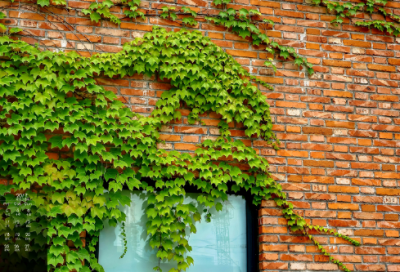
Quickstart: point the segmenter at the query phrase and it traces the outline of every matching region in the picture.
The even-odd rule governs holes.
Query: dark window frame
[[[228,190],[228,194],[236,195],[240,195],[244,197],[246,201],[246,227],[247,255],[247,272],[259,272],[259,247],[258,234],[259,230],[258,221],[258,207],[253,204],[253,197],[250,192],[242,189],[238,192],[233,192]],[[189,185],[185,185],[184,188],[186,192],[193,193],[201,193],[201,191],[197,189],[197,187]],[[97,242],[95,253],[95,256],[98,260],[99,250],[99,241]],[[148,180],[144,180],[151,186],[154,182],[152,180]],[[124,186],[123,190],[130,190]],[[231,188],[230,184],[228,181],[228,188]],[[220,211],[224,213],[224,210]]]

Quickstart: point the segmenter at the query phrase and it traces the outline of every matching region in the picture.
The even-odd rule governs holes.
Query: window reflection
[[[212,219],[209,224],[204,220],[196,223],[197,233],[190,236],[188,240],[193,249],[189,254],[194,260],[195,265],[190,267],[185,271],[192,272],[219,272],[223,271],[240,272],[245,272],[247,267],[246,227],[246,200],[241,196],[229,195],[228,200],[223,203],[224,207],[222,211],[218,212],[212,209]],[[157,265],[156,250],[151,249],[149,245],[145,226],[147,219],[145,214],[146,202],[146,193],[125,191],[123,192],[131,198],[131,206],[122,208],[126,215],[126,219],[125,226],[128,244],[128,249],[127,253],[123,259],[119,259],[124,250],[120,224],[116,228],[108,226],[107,221],[104,230],[101,231],[99,245],[99,262],[104,268],[106,272],[130,272],[134,271],[147,272],[154,271],[153,267]],[[194,202],[199,194],[188,193],[185,199],[184,203]],[[171,268],[176,266],[172,261],[161,265],[162,269],[167,272]],[[198,207],[200,211],[204,208]]]

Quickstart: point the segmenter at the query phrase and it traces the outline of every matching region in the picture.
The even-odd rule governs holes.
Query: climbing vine
[[[272,90],[269,85],[248,73],[228,55],[197,32],[170,33],[155,27],[153,32],[124,46],[124,50],[116,54],[103,54],[84,59],[75,53],[51,53],[5,37],[0,37],[0,53],[4,59],[1,63],[3,70],[0,75],[0,165],[4,175],[13,182],[0,188],[0,192],[10,204],[18,200],[15,192],[25,192],[31,198],[17,206],[10,205],[1,211],[4,220],[0,224],[1,234],[20,232],[20,224],[27,224],[31,230],[32,247],[37,253],[46,243],[49,247],[47,254],[49,271],[104,271],[95,258],[94,251],[104,219],[114,226],[120,221],[123,231],[125,215],[118,209],[118,205],[129,205],[130,200],[121,194],[122,189],[140,189],[149,192],[147,214],[148,222],[147,229],[151,247],[156,249],[159,260],[175,260],[177,265],[171,272],[185,270],[192,263],[188,236],[196,231],[195,223],[203,218],[207,221],[211,219],[208,210],[213,207],[220,211],[229,191],[249,190],[253,196],[253,203],[258,206],[262,200],[272,199],[281,208],[291,230],[307,236],[323,254],[345,271],[349,271],[344,264],[332,257],[315,239],[311,232],[327,233],[344,239],[358,247],[359,242],[326,228],[310,225],[294,211],[280,185],[273,180],[267,171],[268,163],[240,141],[231,139],[228,127],[230,121],[242,122],[246,128],[246,135],[263,138],[276,148],[278,143],[272,129],[269,107],[260,91],[250,83],[256,82]],[[200,14],[187,7],[176,10],[172,7],[162,7],[159,17],[174,21],[180,19],[185,26],[196,26],[198,16],[203,16],[208,21],[225,27],[255,45],[265,44],[267,53],[286,59],[306,68],[309,74],[313,74],[312,65],[292,48],[279,45],[260,30],[260,26],[274,26],[271,20],[259,21],[260,11],[225,9],[230,0],[217,0],[213,3],[225,8],[216,15]],[[96,85],[93,78],[97,76],[121,77],[137,73],[157,76],[171,81],[172,90],[164,92],[151,116],[146,118],[132,113],[111,93]],[[161,126],[181,117],[178,109],[183,106],[190,108],[189,122],[197,122],[199,115],[212,110],[223,116],[219,126],[221,136],[215,141],[208,140],[199,145],[194,155],[156,149],[159,141],[158,132]],[[386,0],[369,0],[356,4],[314,0],[314,4],[326,6],[328,11],[336,14],[333,24],[342,24],[345,18],[355,18],[359,12],[379,12],[387,20],[354,21],[354,25],[372,28],[396,36],[400,33],[400,17],[385,9]],[[122,19],[111,12],[114,2],[107,0],[100,3],[93,3],[81,12],[96,22],[104,18],[119,25]],[[196,201],[208,207],[201,214],[193,204],[183,204],[184,185],[196,186],[202,193]],[[123,0],[120,4],[125,6],[124,15],[130,19],[143,18],[149,14],[139,9],[140,1]],[[18,266],[22,253],[11,250],[4,265]],[[244,171],[219,159],[229,157],[235,162],[249,164],[250,170]],[[18,28],[8,29],[0,23],[1,30],[12,34],[20,32]],[[63,152],[60,158],[54,159],[48,156],[48,151]],[[50,5],[49,0],[41,0],[36,3],[43,7]],[[87,234],[85,247],[80,235],[84,230]],[[53,5],[66,6],[66,1],[53,1]],[[264,63],[276,69],[271,58]],[[71,250],[67,242],[71,241],[77,250]],[[126,253],[126,237],[123,237],[125,248],[122,258]],[[162,271],[159,264],[154,270]]]
[[[280,184],[274,181],[268,172],[268,162],[250,147],[246,147],[241,141],[231,139],[228,122],[243,122],[247,136],[261,137],[272,145],[279,143],[273,133],[269,107],[262,93],[245,77],[248,73],[230,56],[197,31],[168,32],[155,26],[153,32],[126,44],[121,52],[114,54],[99,54],[86,59],[73,52],[66,54],[40,50],[21,41],[12,40],[6,36],[0,38],[1,67],[0,82],[0,166],[4,175],[13,182],[0,188],[9,203],[16,200],[14,192],[25,192],[30,198],[30,206],[18,210],[12,205],[0,211],[7,222],[0,225],[1,234],[15,233],[16,219],[21,224],[29,224],[32,234],[32,249],[41,250],[45,242],[49,247],[47,255],[49,271],[62,272],[74,269],[79,272],[104,271],[94,255],[99,233],[107,219],[112,227],[125,220],[125,214],[118,209],[118,205],[129,205],[131,200],[120,192],[124,189],[139,189],[149,192],[146,211],[149,242],[151,247],[156,249],[159,260],[175,260],[178,265],[169,272],[186,270],[193,262],[188,236],[196,231],[196,224],[203,216],[209,222],[211,206],[220,211],[229,191],[247,190],[253,195],[253,205],[259,205],[262,200],[273,200],[281,208],[291,230],[308,236],[322,252],[345,270],[350,271],[339,261],[334,259],[315,241],[309,230],[332,234],[358,246],[359,242],[333,231],[310,225],[294,211],[292,203],[288,202]],[[156,74],[161,78],[170,80],[172,89],[163,93],[150,117],[144,117],[133,113],[118,100],[114,94],[95,84],[94,76],[131,76],[137,73],[150,76]],[[213,111],[221,114],[220,135],[216,140],[205,140],[193,154],[157,149],[161,126],[181,117],[179,110],[182,106],[190,108],[189,122],[193,123],[205,112]],[[196,186],[201,193],[196,202],[206,207],[202,215],[193,204],[183,204],[185,185]],[[18,266],[21,253],[12,251],[5,265]],[[249,171],[242,171],[235,163],[248,164]],[[87,232],[86,246],[82,243],[80,233]],[[60,153],[57,159],[49,155],[48,151]],[[68,241],[72,242],[76,250],[71,250]],[[227,162],[224,158],[232,158],[232,164]],[[162,271],[158,264],[154,269]]]
[[[379,12],[387,20],[355,20],[354,24],[357,26],[366,27],[378,30],[382,32],[390,35],[397,36],[400,34],[400,29],[399,25],[400,21],[400,17],[392,13],[387,11],[384,7],[388,1],[386,0],[367,0],[365,3],[363,2],[355,4],[347,3],[334,2],[323,0],[313,0],[313,4],[326,6],[329,12],[333,12],[336,14],[336,18],[331,22],[334,24],[342,24],[344,18],[354,18],[360,12],[365,12],[371,14],[374,12]]]

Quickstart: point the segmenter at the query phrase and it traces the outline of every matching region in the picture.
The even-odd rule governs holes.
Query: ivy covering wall
[[[302,233],[312,239],[323,254],[330,256],[307,231],[314,229],[341,237],[357,246],[359,242],[325,228],[307,224],[304,219],[296,214],[281,187],[269,174],[267,161],[241,142],[230,138],[227,122],[244,122],[247,135],[260,137],[276,145],[276,139],[272,131],[269,107],[260,91],[245,77],[249,74],[231,57],[198,32],[182,31],[175,33],[157,27],[153,32],[124,46],[124,50],[116,54],[103,54],[84,59],[75,53],[64,54],[42,51],[23,42],[12,40],[5,36],[0,39],[0,51],[3,57],[0,96],[2,126],[0,132],[0,165],[4,174],[12,179],[12,184],[0,188],[9,202],[15,200],[14,191],[25,191],[31,198],[31,215],[22,214],[18,218],[24,224],[28,219],[35,234],[32,238],[38,251],[45,242],[49,245],[48,264],[50,271],[68,271],[72,269],[79,271],[103,271],[93,254],[103,222],[107,218],[112,226],[124,221],[125,216],[118,208],[118,204],[129,205],[129,200],[120,193],[124,188],[150,191],[146,213],[148,219],[147,232],[150,238],[150,246],[158,250],[157,257],[161,260],[175,260],[178,266],[169,271],[183,271],[194,262],[190,255],[191,246],[186,236],[196,232],[195,221],[212,219],[207,209],[201,215],[193,204],[183,204],[184,186],[188,184],[195,186],[203,193],[196,201],[210,208],[223,209],[221,201],[227,198],[227,191],[249,190],[253,196],[253,204],[258,205],[264,200],[272,199],[280,207],[292,231]],[[201,113],[212,111],[221,114],[220,131],[221,135],[216,141],[206,140],[194,154],[164,151],[157,148],[160,126],[181,117],[177,109],[183,106],[191,108],[190,121],[195,122]],[[101,75],[122,77],[136,73],[158,76],[171,81],[173,89],[164,93],[150,117],[144,117],[134,114],[119,101],[114,94],[95,84],[93,77]],[[246,162],[251,169],[245,172],[234,166],[218,159],[230,157],[237,162]],[[69,155],[59,158],[49,158],[45,152],[56,149],[70,151]],[[2,233],[12,230],[15,208],[9,206],[11,229],[2,224]],[[18,265],[18,252],[10,252],[9,265]],[[81,243],[80,233],[87,232],[86,247]],[[67,241],[71,241],[78,250],[70,250]],[[330,257],[332,261],[348,271],[342,263]],[[153,180],[154,184],[145,183],[144,178]],[[155,269],[161,271],[159,264]],[[185,231],[189,226],[190,234]]]
[[[191,233],[196,232],[195,221],[211,219],[207,209],[200,215],[195,206],[182,203],[186,183],[195,186],[203,193],[198,199],[198,203],[221,210],[227,191],[249,190],[254,196],[254,205],[259,205],[262,200],[272,199],[281,208],[291,230],[308,236],[325,256],[345,270],[349,271],[342,263],[335,259],[310,235],[310,230],[328,233],[345,239],[355,245],[360,243],[345,236],[318,226],[310,225],[294,211],[280,185],[270,177],[267,161],[241,142],[230,138],[228,123],[233,121],[245,124],[247,136],[261,137],[277,148],[277,140],[273,132],[269,108],[264,96],[252,83],[259,83],[268,88],[268,84],[252,76],[227,54],[198,32],[182,31],[175,34],[156,27],[152,33],[125,45],[123,50],[116,54],[103,54],[85,58],[75,53],[66,54],[40,50],[23,42],[1,37],[0,53],[2,57],[0,77],[0,166],[5,176],[13,180],[13,184],[0,187],[1,193],[10,202],[15,200],[15,192],[26,192],[32,199],[31,213],[16,217],[17,207],[9,206],[11,229],[2,222],[1,231],[15,233],[13,221],[32,222],[34,249],[39,250],[45,244],[49,244],[48,261],[50,271],[83,271],[103,271],[93,254],[104,219],[115,225],[124,221],[125,215],[117,209],[119,204],[129,205],[129,200],[120,193],[124,188],[145,190],[152,193],[148,200],[149,206],[146,212],[149,222],[147,227],[151,247],[158,249],[157,257],[161,260],[175,260],[178,266],[170,271],[182,271],[194,263],[190,253],[191,248],[185,230],[188,226]],[[95,76],[122,77],[136,73],[170,80],[173,89],[164,93],[150,117],[144,117],[134,114],[115,98],[114,94],[95,84]],[[215,141],[207,140],[192,154],[157,149],[160,127],[181,117],[178,108],[187,107],[191,109],[189,121],[196,122],[201,114],[212,111],[223,116],[219,125],[221,136]],[[243,38],[250,38],[253,45],[267,44],[267,52],[285,59],[292,59],[296,65],[305,67],[312,74],[312,65],[292,48],[279,45],[260,31],[253,19],[260,14],[255,10],[241,10],[225,9],[215,16],[204,16],[208,21],[224,26]],[[323,5],[336,14],[335,25],[364,11],[370,13],[378,11],[397,23],[400,18],[384,9],[385,1],[355,4],[321,1],[315,1],[315,5]],[[93,21],[106,19],[118,24],[122,21],[109,11],[115,4],[110,1],[95,3],[83,11]],[[175,21],[183,14],[188,15],[181,20],[188,26],[195,25],[198,14],[187,7],[178,12],[171,8],[165,7],[159,17]],[[371,27],[395,35],[400,34],[397,25],[392,22],[375,21],[357,21],[355,25]],[[139,8],[140,1],[121,2],[128,7],[124,14],[131,19],[149,15]],[[238,162],[247,163],[251,169],[246,172],[223,160],[229,157]],[[46,153],[50,150],[62,150],[70,154],[60,158],[50,158]],[[17,252],[10,252],[9,266],[17,266],[20,257]],[[81,232],[87,232],[86,246],[81,241]],[[38,1],[38,6],[50,6],[49,1]],[[70,240],[78,250],[72,251],[68,246]],[[19,29],[12,28],[8,34],[19,33]],[[215,1],[216,6],[230,3]],[[272,21],[266,20],[262,23],[273,25]],[[274,66],[269,59],[265,66]],[[56,5],[66,5],[60,0]],[[158,264],[154,270],[162,270]],[[151,185],[144,180],[152,180]]]

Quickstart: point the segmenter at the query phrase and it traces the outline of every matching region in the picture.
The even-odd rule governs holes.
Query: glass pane
[[[187,271],[190,272],[219,272],[223,271],[238,272],[244,272],[247,270],[246,223],[246,204],[245,200],[242,196],[228,195],[228,201],[224,201],[224,207],[222,211],[218,212],[211,210],[212,216],[212,220],[209,224],[203,220],[196,223],[197,233],[190,236],[189,243],[193,249],[188,255],[194,259],[195,266],[191,265]],[[156,250],[152,250],[148,244],[145,226],[146,224],[146,216],[144,212],[147,198],[145,193],[124,191],[125,194],[129,195],[132,201],[130,207],[124,207],[123,209],[127,216],[125,226],[128,244],[128,249],[127,253],[123,259],[118,258],[123,254],[123,242],[120,234],[121,229],[119,224],[116,228],[108,226],[107,221],[104,230],[101,231],[99,242],[99,262],[104,268],[106,272],[151,272],[157,264]],[[194,202],[199,194],[186,194],[185,203]],[[168,272],[173,265],[172,263],[162,263],[163,272]]]

